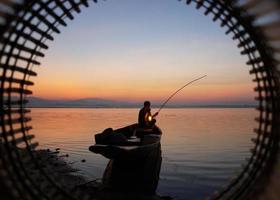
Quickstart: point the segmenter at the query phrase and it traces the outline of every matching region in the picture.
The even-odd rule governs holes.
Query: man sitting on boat
[[[151,103],[149,101],[145,101],[144,103],[144,107],[139,111],[138,119],[138,123],[139,127],[144,128],[151,128],[155,125],[156,121],[155,117],[159,114],[158,113],[157,111],[154,115],[151,115],[151,111],[150,107]]]

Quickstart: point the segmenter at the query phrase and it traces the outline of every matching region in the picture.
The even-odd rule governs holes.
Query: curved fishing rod
[[[195,82],[206,77],[208,75],[203,75],[205,76],[202,76],[189,82],[177,90],[163,103],[159,109],[157,113],[159,113],[163,107],[167,104],[168,101],[180,91],[187,86],[193,83],[194,82]]]

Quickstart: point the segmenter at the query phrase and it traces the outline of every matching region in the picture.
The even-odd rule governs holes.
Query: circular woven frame
[[[73,14],[81,12],[81,7],[88,7],[90,2],[86,0],[28,0],[16,1],[0,0],[0,43],[1,47],[0,54],[0,89],[1,93],[0,98],[1,113],[0,117],[0,190],[3,198],[26,199],[87,199],[88,195],[78,190],[68,192],[59,182],[59,178],[46,171],[40,164],[37,156],[33,154],[38,144],[34,140],[34,136],[27,133],[33,127],[29,126],[31,119],[27,114],[31,111],[25,107],[27,102],[26,97],[32,94],[31,87],[34,83],[29,79],[37,75],[34,69],[40,64],[39,60],[44,56],[43,52],[48,49],[47,42],[54,39],[53,35],[60,33],[59,28],[66,25],[65,21],[74,19]],[[280,6],[277,0],[244,0],[240,1],[196,0],[187,0],[186,4],[192,3],[206,15],[211,16],[213,20],[218,22],[221,26],[226,28],[226,32],[239,42],[238,47],[243,55],[247,55],[250,72],[256,85],[254,89],[258,103],[257,109],[260,113],[256,119],[258,125],[254,130],[257,136],[251,140],[255,143],[251,156],[242,168],[240,173],[225,186],[223,190],[214,193],[211,199],[245,199],[261,197],[265,194],[267,188],[276,188],[280,181],[274,183],[271,179],[277,172],[280,166],[279,152],[280,100],[279,78],[280,58]],[[280,194],[275,190],[273,195],[280,198]],[[97,4],[97,0],[92,1]]]

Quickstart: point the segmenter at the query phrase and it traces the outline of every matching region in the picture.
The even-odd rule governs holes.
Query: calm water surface
[[[204,199],[205,196],[210,195],[216,190],[221,189],[240,168],[241,164],[245,162],[245,158],[250,156],[249,149],[254,145],[249,141],[254,136],[252,131],[256,124],[254,120],[257,113],[254,109],[248,108],[222,108],[218,109],[190,108],[188,109],[163,109],[157,119],[157,123],[163,131],[162,141],[161,139],[163,158],[159,184],[157,192],[163,195],[169,195],[178,199]],[[108,159],[88,151],[88,147],[94,143],[94,134],[102,132],[107,127],[118,128],[137,122],[138,109],[98,109],[38,108],[32,110],[31,116],[33,117],[32,125],[34,129],[30,132],[35,134],[42,148],[49,148],[51,149],[60,148],[62,153],[67,153],[71,156],[67,160],[73,163],[73,167],[80,169],[79,173],[85,176],[89,180],[101,178],[107,163]],[[87,159],[85,163],[78,162],[83,159]]]

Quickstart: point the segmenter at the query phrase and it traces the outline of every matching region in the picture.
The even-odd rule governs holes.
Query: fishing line
[[[194,82],[195,82],[206,77],[208,75],[203,75],[205,76],[202,76],[189,82],[177,90],[170,96],[169,97],[160,107],[158,111],[158,113],[160,112],[162,108],[166,105],[168,101],[180,91],[186,87],[187,86],[193,83]]]

